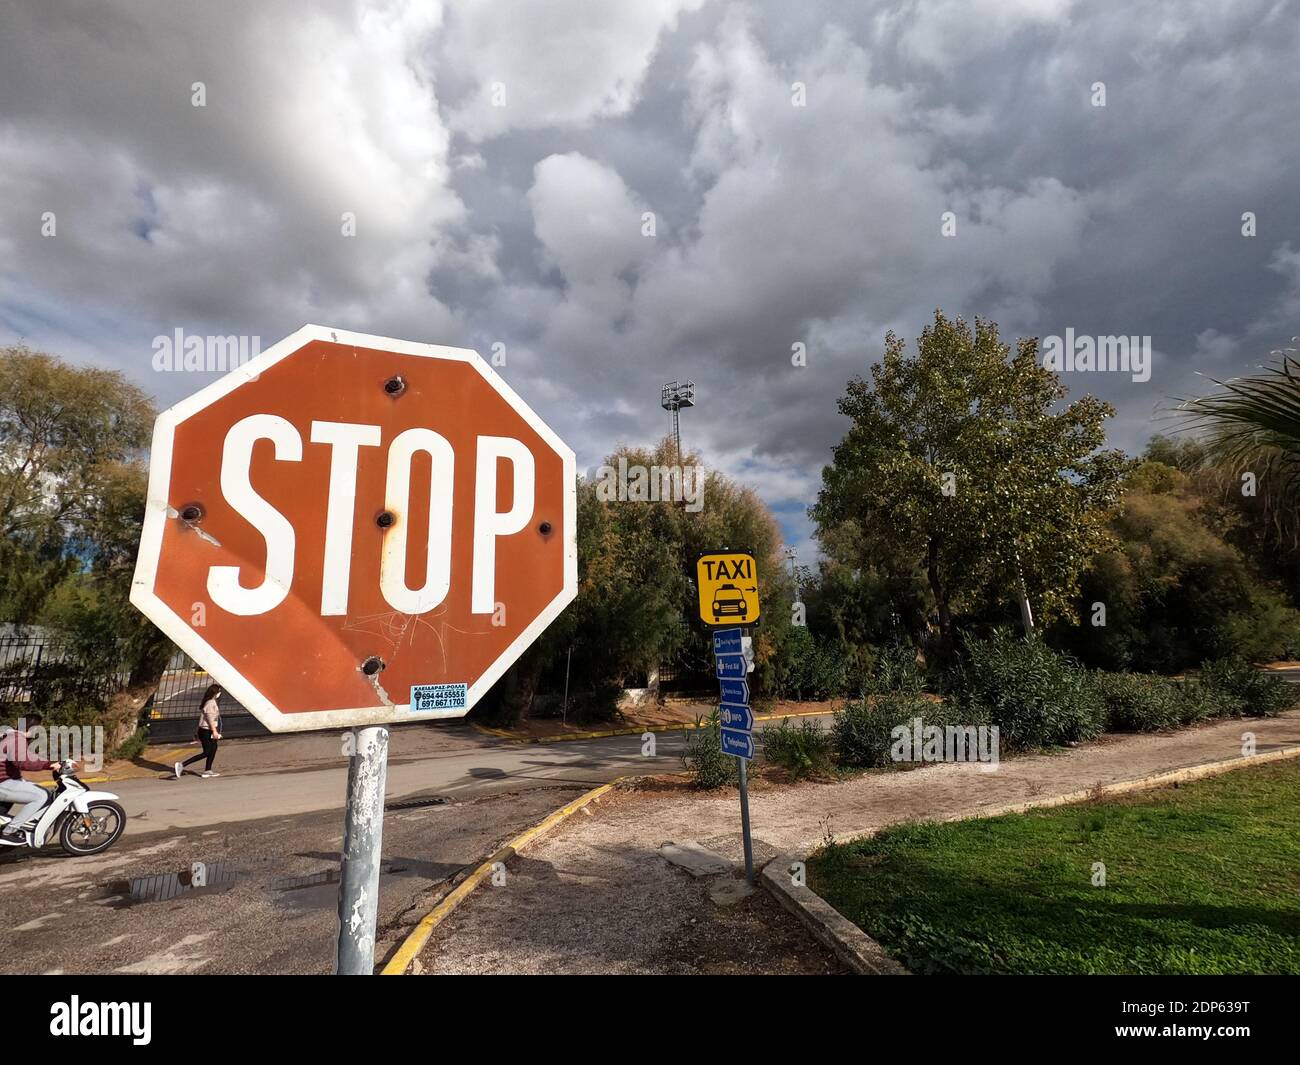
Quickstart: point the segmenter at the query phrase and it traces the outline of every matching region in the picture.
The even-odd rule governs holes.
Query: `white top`
[[[205,727],[214,732],[220,732],[220,714],[217,702],[215,698],[204,703],[201,709],[199,727]]]

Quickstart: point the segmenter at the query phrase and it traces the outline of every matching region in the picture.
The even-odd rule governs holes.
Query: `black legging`
[[[204,728],[199,728],[198,734],[202,747],[201,753],[197,754],[181,763],[183,768],[202,759],[206,759],[205,771],[211,771],[218,747],[218,740],[213,738],[211,730]]]

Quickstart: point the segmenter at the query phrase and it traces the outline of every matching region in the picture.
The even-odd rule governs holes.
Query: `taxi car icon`
[[[733,584],[723,584],[715,591],[712,606],[715,621],[719,621],[728,616],[745,617],[748,612],[748,605],[741,590]]]

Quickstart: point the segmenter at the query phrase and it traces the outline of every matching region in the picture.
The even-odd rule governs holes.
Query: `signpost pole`
[[[753,734],[754,721],[747,678],[754,665],[749,626],[757,623],[760,615],[756,562],[751,555],[734,552],[720,552],[701,556],[697,561],[697,583],[701,621],[712,628],[716,675],[720,681],[719,740],[722,753],[737,757],[743,845],[747,883],[754,885],[753,856],[748,797],[748,761],[756,755]],[[738,627],[719,628],[727,617],[734,617]]]
[[[749,884],[753,885],[754,881],[752,847],[749,812],[747,780],[747,759],[738,758],[739,768],[739,789],[746,877]]]
[[[739,766],[739,787],[743,842],[747,883],[754,885],[752,849],[749,812],[747,773],[747,759],[738,758]],[[742,648],[744,644],[743,637],[748,637],[750,630],[746,627],[740,630],[742,634]],[[747,659],[746,668],[751,668]]]
[[[339,894],[339,925],[336,974],[341,975],[369,975],[373,974],[389,732],[382,725],[352,729],[354,749],[349,762],[344,835]]]

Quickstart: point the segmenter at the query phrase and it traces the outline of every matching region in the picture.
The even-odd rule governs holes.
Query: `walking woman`
[[[220,775],[212,769],[221,736],[221,718],[217,699],[224,693],[220,685],[211,684],[203,694],[200,716],[195,736],[202,745],[202,751],[183,762],[176,762],[174,766],[175,777],[179,780],[187,766],[205,758],[205,768],[201,776],[206,779]]]

